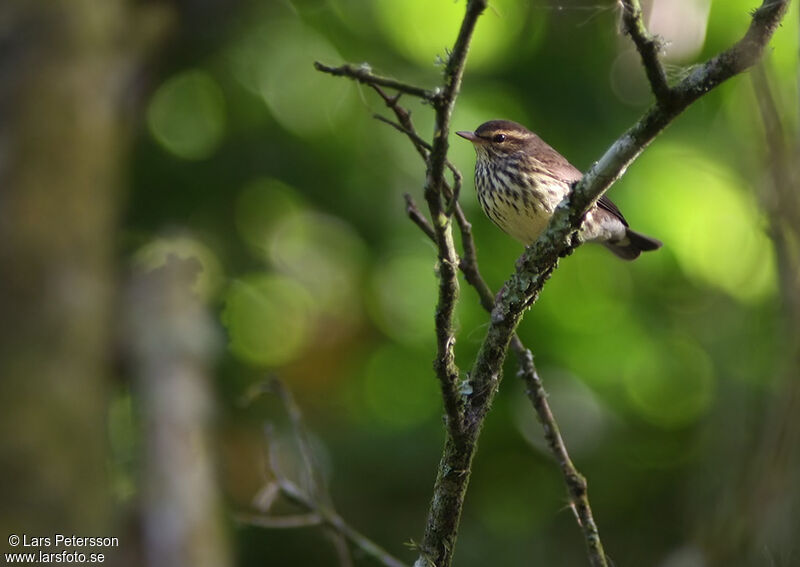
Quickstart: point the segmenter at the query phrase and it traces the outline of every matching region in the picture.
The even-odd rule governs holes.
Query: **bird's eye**
[[[493,137],[493,141],[497,143],[500,143],[506,140],[506,135],[502,134],[497,134]]]

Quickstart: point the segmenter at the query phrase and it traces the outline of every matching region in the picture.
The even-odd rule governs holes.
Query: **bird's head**
[[[492,120],[482,124],[474,132],[464,131],[455,132],[456,134],[470,141],[473,145],[479,158],[503,157],[515,154],[525,150],[528,145],[535,140],[536,135],[518,123],[506,120]]]

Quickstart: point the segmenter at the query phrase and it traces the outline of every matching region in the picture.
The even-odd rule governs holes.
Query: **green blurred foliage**
[[[171,254],[196,256],[204,266],[203,293],[216,308],[229,341],[218,379],[228,431],[258,430],[263,421],[281,423],[280,407],[242,409],[234,403],[248,386],[271,372],[286,379],[328,453],[331,489],[341,515],[396,554],[412,561],[402,542],[421,537],[442,437],[440,401],[432,367],[436,289],[434,248],[404,216],[402,194],[409,192],[422,204],[423,164],[403,136],[371,118],[374,113],[389,114],[370,89],[314,72],[312,63],[369,62],[376,71],[429,86],[436,85],[465,4],[451,0],[288,0],[280,2],[240,2],[219,22],[212,18],[185,29],[147,104],[147,128],[139,137],[130,173],[132,190],[126,223],[127,251],[152,266]],[[700,101],[648,149],[610,193],[635,228],[664,240],[664,249],[622,264],[603,249],[587,246],[565,259],[519,330],[533,350],[570,448],[591,484],[595,513],[609,552],[619,565],[655,565],[692,548],[704,513],[685,486],[707,486],[705,448],[728,441],[724,425],[738,406],[757,408],[780,366],[780,330],[775,259],[758,204],[764,149],[749,79],[740,76]],[[642,72],[616,22],[615,3],[496,0],[480,21],[452,128],[472,129],[489,118],[511,118],[530,126],[580,168],[586,168],[646,107],[648,96],[636,95]],[[457,554],[458,565],[583,564],[583,548],[556,469],[543,446],[540,431],[511,365],[480,445]],[[235,528],[240,565],[334,565],[330,543],[313,529],[293,532]],[[471,179],[474,157],[469,145],[454,136],[450,157],[466,176],[461,201],[474,227],[482,271],[495,290],[511,272],[521,247],[489,223],[478,208]],[[688,66],[726,47],[743,34],[756,0],[713,1],[704,43]],[[795,2],[766,59],[780,100],[795,100],[798,30]],[[463,371],[468,370],[488,324],[472,290],[462,281],[457,357]],[[232,506],[247,505],[240,486],[232,486],[262,449],[258,435],[249,435],[224,465]],[[126,457],[128,401],[111,408],[115,452]],[[403,96],[421,133],[432,132],[432,109]],[[797,105],[785,104],[787,123],[794,123]],[[129,495],[130,479],[121,473],[121,494]]]

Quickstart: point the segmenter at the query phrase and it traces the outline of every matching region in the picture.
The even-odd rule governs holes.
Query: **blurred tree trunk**
[[[113,252],[120,197],[120,164],[127,137],[121,108],[130,60],[124,59],[120,38],[128,22],[124,0],[3,0],[0,4],[0,310],[0,421],[3,433],[0,439],[2,502],[0,533],[52,537],[54,532],[81,535],[117,535],[110,529],[106,466],[106,403],[113,287]]]
[[[214,402],[210,367],[218,351],[219,342],[211,315],[192,288],[203,267],[195,260],[181,260],[171,255],[164,266],[151,271],[135,270],[125,296],[126,344],[130,350],[137,395],[143,416],[143,460],[140,501],[143,518],[145,554],[150,567],[225,567],[231,563],[223,526],[214,463],[212,433]]]

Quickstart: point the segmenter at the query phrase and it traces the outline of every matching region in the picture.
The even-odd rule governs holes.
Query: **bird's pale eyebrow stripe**
[[[493,138],[499,134],[506,136],[507,140],[518,140],[521,138],[515,133],[510,132],[506,131],[501,130],[482,135],[477,136],[482,139],[491,141]]]

